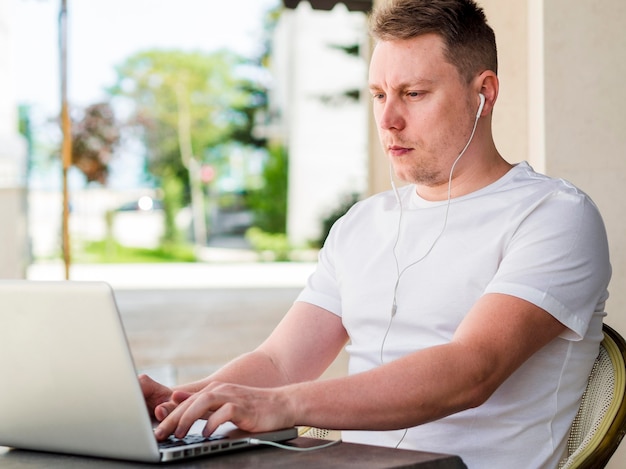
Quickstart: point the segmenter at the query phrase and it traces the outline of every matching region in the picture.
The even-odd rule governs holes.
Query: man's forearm
[[[175,387],[178,391],[196,392],[213,382],[219,382],[266,388],[277,387],[297,382],[313,380],[319,377],[335,358],[347,341],[347,334],[339,317],[323,309],[307,303],[296,302],[289,311],[268,339],[256,349],[235,359],[208,377],[199,381]]]
[[[501,294],[488,294],[480,299],[457,330],[452,342],[423,349],[381,366],[365,372],[334,380],[296,384],[284,388],[285,394],[290,400],[295,413],[294,419],[297,424],[339,429],[368,429],[387,430],[405,428],[438,419],[459,411],[480,405],[487,400],[496,389],[531,356],[562,333],[566,326],[542,309],[524,300]]]
[[[296,424],[343,430],[364,429],[388,430],[404,428],[428,422],[476,405],[475,391],[471,385],[474,373],[467,367],[441,365],[451,361],[448,357],[455,356],[454,346],[440,346],[429,350],[425,350],[367,372],[330,380],[298,383],[283,388],[286,396],[294,404]]]
[[[245,354],[233,360],[214,373],[203,379],[198,381],[174,387],[173,389],[188,392],[196,392],[202,389],[212,382],[217,382],[237,384],[256,387],[276,387],[285,385],[289,383],[285,374],[268,355],[260,350],[255,351]]]

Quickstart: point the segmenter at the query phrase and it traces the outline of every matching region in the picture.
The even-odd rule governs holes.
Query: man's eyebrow
[[[419,77],[421,78],[417,78],[407,81],[406,81],[394,86],[394,89],[413,89],[417,87],[431,86],[437,81],[433,79],[423,78]],[[382,89],[382,86],[375,83],[369,83],[369,90],[378,90]]]

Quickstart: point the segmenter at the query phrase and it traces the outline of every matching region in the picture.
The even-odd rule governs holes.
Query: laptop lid
[[[108,284],[99,282],[1,280],[0,285],[0,372],[3,384],[0,388],[0,445],[25,449],[150,462],[156,462],[206,454],[243,447],[250,437],[279,441],[293,438],[298,434],[295,428],[261,435],[242,432],[235,428],[219,429],[220,439],[196,444],[188,451],[170,447],[163,456],[154,437],[150,417],[147,411],[112,290]]]

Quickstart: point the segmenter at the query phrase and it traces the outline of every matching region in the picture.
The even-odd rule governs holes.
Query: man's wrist
[[[311,398],[308,396],[307,387],[307,383],[296,383],[298,384],[287,385],[282,388],[286,399],[286,407],[291,418],[293,425],[311,425],[311,415],[314,405]]]

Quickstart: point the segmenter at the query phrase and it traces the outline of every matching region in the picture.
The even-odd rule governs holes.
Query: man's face
[[[470,136],[479,102],[478,93],[472,91],[460,76],[456,68],[445,59],[442,39],[437,35],[429,34],[406,40],[382,41],[375,46],[370,66],[370,88],[373,99],[374,114],[383,148],[390,160],[396,174],[402,180],[432,187],[447,184],[452,165],[465,146]]]

